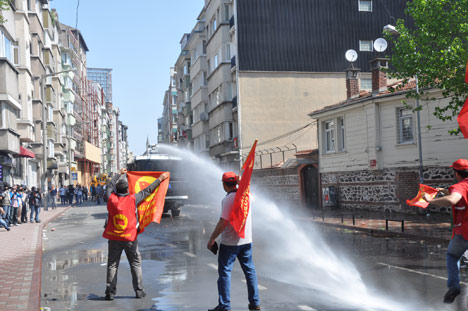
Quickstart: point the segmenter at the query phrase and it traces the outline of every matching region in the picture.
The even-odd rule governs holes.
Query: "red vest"
[[[114,193],[112,193],[107,202],[108,217],[108,221],[103,234],[103,237],[107,239],[121,241],[134,241],[137,236],[137,231],[136,226],[137,222],[136,217],[136,202],[134,194],[126,196],[119,196]]]
[[[468,240],[468,209],[467,211],[468,205],[468,179],[465,179],[454,185],[449,188],[450,193],[457,192],[463,196],[457,204],[452,206],[453,224],[453,228],[452,239],[455,234],[462,235],[465,240]]]

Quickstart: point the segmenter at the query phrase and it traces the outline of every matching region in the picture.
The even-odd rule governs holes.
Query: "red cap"
[[[468,170],[468,160],[466,159],[459,159],[454,162],[453,163],[450,167],[454,169],[459,171]]]
[[[236,182],[238,181],[238,177],[234,172],[230,171],[223,174],[222,179],[223,182]]]

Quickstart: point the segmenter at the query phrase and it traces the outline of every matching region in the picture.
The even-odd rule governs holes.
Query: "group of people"
[[[53,200],[52,204],[55,204],[55,200],[59,198],[62,205],[72,204],[79,205],[86,201],[90,201],[94,202],[99,205],[104,203],[104,194],[106,190],[106,185],[91,185],[89,190],[87,186],[78,184],[77,186],[69,185],[68,187],[62,186],[57,190],[53,187],[49,191],[49,197]]]
[[[123,169],[110,180],[106,195],[108,215],[103,235],[108,241],[108,255],[105,300],[114,300],[117,290],[117,274],[122,252],[125,251],[130,266],[134,290],[136,298],[142,298],[146,296],[142,280],[141,255],[138,248],[138,238],[139,228],[137,206],[159,186],[161,182],[168,178],[170,174],[164,173],[146,188],[135,194],[129,194],[128,183],[126,176],[127,170]],[[216,254],[216,239],[220,236],[220,243],[218,259],[218,305],[209,311],[231,311],[230,293],[231,273],[236,258],[238,259],[246,278],[248,293],[248,310],[261,310],[259,297],[257,276],[252,257],[252,224],[250,212],[247,217],[245,227],[245,237],[240,239],[230,222],[230,217],[239,181],[239,177],[233,172],[225,172],[222,177],[222,185],[227,195],[222,202],[222,206],[220,218],[207,243],[207,248]]]
[[[10,232],[11,226],[19,226],[17,225],[28,223],[28,211],[29,213],[29,222],[31,223],[35,222],[39,224],[40,220],[39,215],[42,204],[42,197],[40,191],[34,187],[29,190],[26,186],[16,185],[11,186],[6,183],[0,185],[0,226]]]

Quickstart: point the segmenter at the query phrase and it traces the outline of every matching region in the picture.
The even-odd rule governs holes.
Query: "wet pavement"
[[[105,206],[74,208],[48,226],[44,243],[41,306],[54,310],[206,310],[217,305],[217,258],[206,249],[206,242],[219,216],[216,208],[200,205],[184,207],[180,218],[163,217],[161,224],[151,224],[139,238],[139,244],[143,259],[143,276],[145,289],[148,295],[142,299],[135,299],[127,260],[123,254],[119,272],[116,300],[104,301],[107,247],[106,240],[101,237],[105,215]],[[371,231],[356,231],[351,228],[337,227],[343,225],[340,217],[325,217],[336,220],[336,227],[314,226],[313,218],[297,217],[304,233],[312,240],[322,236],[324,245],[330,246],[339,263],[334,268],[343,273],[354,265],[367,288],[367,296],[356,297],[355,303],[351,304],[343,300],[334,292],[337,287],[345,287],[351,284],[335,284],[321,277],[314,268],[288,262],[282,262],[281,252],[289,251],[278,244],[254,221],[254,258],[259,278],[262,310],[456,310],[468,310],[468,300],[464,292],[453,305],[445,305],[441,303],[446,281],[445,255],[447,244],[433,240],[380,235],[376,238]],[[243,275],[237,263],[233,270],[231,295],[233,310],[247,310],[247,295]],[[365,227],[382,230],[382,219],[370,218]],[[444,222],[434,220],[434,230],[445,230]],[[330,290],[319,290],[313,285],[321,282],[329,285],[322,287]],[[370,305],[369,299],[377,299],[373,308],[359,306]],[[359,217],[358,228],[363,228],[364,218]],[[467,270],[463,270],[462,280],[468,280]],[[304,256],[311,256],[305,249]],[[420,232],[431,231],[429,227]],[[388,230],[398,230],[392,226]]]

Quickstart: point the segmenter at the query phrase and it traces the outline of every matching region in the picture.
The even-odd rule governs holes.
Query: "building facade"
[[[419,208],[406,206],[406,200],[415,197],[418,192],[420,178],[433,187],[444,187],[453,183],[453,172],[449,167],[456,159],[466,157],[468,147],[463,142],[463,137],[450,135],[448,131],[458,126],[456,120],[443,122],[435,117],[433,113],[437,107],[448,105],[449,99],[442,97],[442,91],[436,89],[426,90],[419,104],[424,108],[420,114],[420,127],[417,126],[417,113],[413,110],[417,105],[414,99],[406,99],[406,93],[416,87],[414,79],[405,85],[398,83],[387,87],[385,73],[376,65],[372,92],[354,92],[350,90],[348,99],[339,103],[327,106],[310,114],[316,121],[318,134],[320,185],[323,193],[329,193],[329,189],[333,187],[336,198],[332,204],[349,209],[358,209],[413,213],[419,212]],[[423,158],[419,158],[418,149],[421,145]],[[423,164],[422,177],[419,172],[421,160]],[[350,86],[359,81],[348,81],[347,85]],[[421,142],[416,138],[419,130],[421,134]],[[355,80],[354,75],[348,75],[348,80]],[[322,202],[326,209],[327,203],[325,198]],[[376,62],[387,63],[384,59]]]
[[[200,151],[205,149],[208,139],[203,142],[207,123],[209,140],[209,156],[229,166],[238,167],[242,158],[246,156],[255,139],[259,139],[258,150],[263,163],[274,158],[272,154],[284,154],[284,150],[293,150],[289,155],[301,150],[317,148],[316,132],[307,115],[309,111],[346,98],[344,69],[349,66],[344,56],[348,49],[359,50],[359,58],[353,65],[361,69],[361,85],[368,90],[370,86],[370,72],[368,61],[375,57],[373,41],[382,36],[382,27],[404,17],[405,0],[361,0],[351,1],[329,0],[310,1],[264,0],[257,1],[241,0],[207,0],[184,48],[190,51],[192,92],[191,104],[193,116],[192,135],[194,149]],[[203,87],[206,79],[206,92]],[[278,164],[271,161],[270,166]]]

